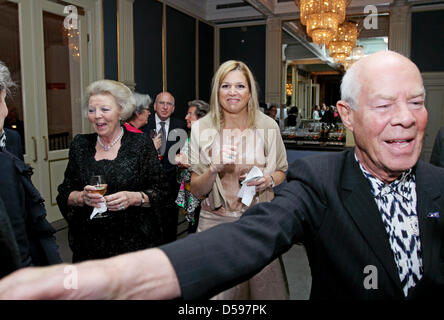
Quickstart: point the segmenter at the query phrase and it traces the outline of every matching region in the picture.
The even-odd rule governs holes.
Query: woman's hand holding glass
[[[104,177],[100,175],[95,175],[97,176],[92,176],[90,180],[90,184],[85,186],[83,192],[83,201],[86,205],[99,208],[104,201],[104,197],[103,197],[106,193],[107,189],[107,185]]]
[[[110,211],[118,211],[127,209],[131,205],[141,204],[141,192],[136,192],[122,191],[118,192],[105,196],[107,189],[107,185],[103,176],[93,176],[90,181],[90,185],[85,186],[83,191],[84,195],[83,194],[84,203],[88,205],[93,207],[100,208],[104,201],[106,204],[106,208]]]

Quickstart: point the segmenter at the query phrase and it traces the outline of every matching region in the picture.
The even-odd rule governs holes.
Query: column
[[[282,60],[281,45],[282,47],[281,32],[281,22],[280,18],[268,18],[266,28],[266,67],[265,102],[281,104],[281,96],[282,85],[285,86],[285,82],[281,84]]]
[[[409,14],[410,6],[407,0],[395,0],[390,6],[390,16],[389,39],[389,49],[397,52],[408,57],[410,56],[410,52],[409,23]]]

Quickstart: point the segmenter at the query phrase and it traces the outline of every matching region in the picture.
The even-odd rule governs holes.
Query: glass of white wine
[[[103,175],[95,175],[91,177],[90,181],[90,185],[95,187],[95,191],[91,191],[94,193],[100,194],[102,197],[106,194],[107,190],[107,185],[105,179]],[[104,211],[100,212],[100,211],[92,218],[104,218],[108,216],[107,211],[103,212]],[[106,204],[102,202],[100,210],[101,209],[105,209],[106,211]],[[95,211],[98,208],[94,208]]]
[[[90,185],[94,186],[96,190],[94,191],[93,192],[93,193],[97,193],[103,196],[106,194],[107,189],[107,185],[105,179],[103,175],[95,175],[91,177],[90,181]]]

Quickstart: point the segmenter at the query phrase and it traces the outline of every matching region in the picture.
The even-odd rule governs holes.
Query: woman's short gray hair
[[[9,93],[9,89],[15,87],[15,83],[12,80],[9,69],[8,69],[4,63],[0,60],[0,92],[4,90],[5,90],[8,95]]]
[[[86,88],[84,104],[86,110],[88,108],[89,102],[90,97],[99,94],[109,94],[113,96],[116,102],[121,108],[120,113],[120,117],[122,121],[126,121],[133,113],[135,109],[135,99],[131,90],[126,86],[122,83],[117,81],[103,79],[105,80],[99,80],[92,83]]]
[[[198,119],[199,119],[204,116],[210,111],[210,107],[208,103],[202,100],[194,100],[188,102],[188,106],[191,107],[193,106],[197,108],[196,109],[195,113]]]
[[[149,109],[150,104],[151,106],[152,101],[151,97],[147,94],[141,94],[136,92],[132,95],[134,95],[136,108],[135,107],[135,112],[139,113],[139,114],[143,112],[144,110]]]

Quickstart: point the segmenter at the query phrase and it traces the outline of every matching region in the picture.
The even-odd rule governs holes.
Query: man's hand
[[[159,150],[161,146],[162,142],[161,140],[161,136],[162,136],[160,132],[159,134],[158,134],[153,138],[153,142],[156,150]]]
[[[113,279],[107,271],[107,268],[103,266],[103,262],[96,261],[92,262],[87,262],[76,265],[70,265],[64,264],[46,267],[32,267],[19,270],[6,277],[0,281],[0,299],[26,300],[31,299],[109,299],[114,297],[111,295],[113,284]]]

